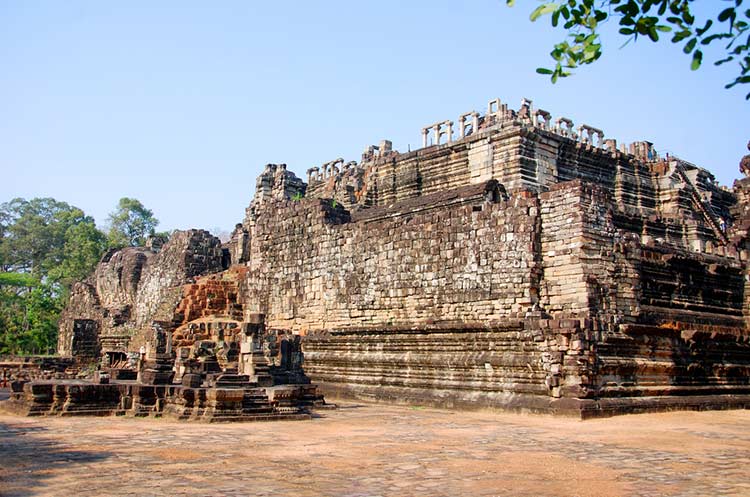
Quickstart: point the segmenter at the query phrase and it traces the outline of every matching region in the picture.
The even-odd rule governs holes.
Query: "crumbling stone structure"
[[[283,350],[264,349],[261,340],[276,344],[276,334],[268,333],[261,327],[243,321],[242,305],[238,300],[239,278],[245,273],[240,266],[229,268],[229,252],[217,239],[202,229],[174,233],[166,244],[151,244],[147,247],[131,247],[107,252],[90,278],[74,286],[70,302],[60,321],[59,352],[84,369],[93,362],[99,363],[93,379],[58,375],[25,376],[22,381],[11,381],[12,395],[3,408],[24,415],[99,415],[170,416],[180,419],[214,422],[283,419],[309,419],[311,407],[326,407],[322,397],[301,371],[300,364],[287,360],[299,352],[299,339],[290,349],[288,338],[278,337]],[[239,359],[244,349],[249,349],[247,364],[241,365]],[[253,353],[253,340],[258,342],[257,353]]]
[[[104,256],[94,272],[87,280],[74,285],[69,305],[63,312],[60,322],[58,353],[63,356],[72,356],[82,359],[98,359],[100,355],[118,357],[145,344],[143,334],[154,320],[171,320],[171,312],[182,296],[181,287],[201,275],[218,272],[226,268],[220,240],[203,230],[176,231],[167,243],[160,248],[129,247],[119,250],[111,250]]]
[[[229,384],[244,376],[255,385],[303,384],[310,378],[328,394],[397,402],[513,409],[590,416],[664,409],[746,407],[750,401],[750,277],[748,267],[750,220],[750,178],[737,181],[732,190],[718,185],[711,173],[677,157],[659,155],[650,141],[619,146],[600,129],[553,116],[525,98],[517,112],[495,98],[484,115],[474,111],[423,128],[423,148],[399,154],[388,140],[367,148],[359,162],[337,159],[309,169],[306,184],[282,165],[268,165],[258,179],[255,196],[224,250],[206,232],[177,233],[159,252],[135,247],[107,255],[89,281],[78,284],[61,323],[60,353],[83,359],[118,354],[137,352],[154,322],[169,334],[174,379],[186,387]],[[196,394],[188,389],[165,403],[189,417]]]

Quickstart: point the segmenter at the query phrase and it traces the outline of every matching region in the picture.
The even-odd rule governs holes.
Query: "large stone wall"
[[[653,391],[665,395],[745,395],[750,362],[742,320],[742,266],[737,253],[732,256],[689,252],[667,244],[643,245],[641,235],[617,225],[618,208],[610,190],[579,179],[553,185],[544,193],[522,190],[508,195],[493,182],[455,188],[446,193],[418,196],[387,207],[375,207],[349,214],[325,201],[279,201],[256,218],[251,261],[245,287],[256,289],[244,299],[256,305],[245,312],[264,313],[268,326],[305,334],[305,372],[331,393],[401,402],[426,402],[452,406],[491,406],[587,415],[701,404],[722,405],[716,398],[655,403],[648,398]],[[687,353],[692,347],[717,349],[705,339],[713,332],[725,355]],[[680,329],[704,332],[683,340]],[[668,289],[659,280],[659,267],[663,278],[671,278]],[[702,383],[691,373],[705,370]],[[729,328],[736,338],[726,339]],[[665,367],[665,354],[673,361]]]
[[[397,209],[373,209],[349,221],[344,212],[321,200],[281,201],[260,216],[253,237],[253,254],[247,287],[264,289],[264,305],[249,311],[265,313],[268,326],[301,330],[318,330],[393,324],[453,321],[482,323],[489,320],[522,316],[532,304],[531,291],[536,269],[534,257],[536,202],[519,196],[505,201],[495,182],[455,189],[449,199],[440,198],[440,194],[422,197],[420,202]]]

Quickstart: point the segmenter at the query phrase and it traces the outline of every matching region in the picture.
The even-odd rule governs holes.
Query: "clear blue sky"
[[[448,1],[441,0],[284,2],[126,1],[0,1],[0,202],[16,197],[50,196],[80,207],[102,224],[121,196],[135,197],[154,211],[164,229],[197,227],[230,229],[241,220],[254,192],[256,178],[266,162],[285,163],[302,178],[307,168],[340,157],[357,161],[364,147],[390,138],[399,151],[420,146],[420,127],[474,109],[484,112],[487,101],[497,96],[517,109],[523,96],[533,99],[536,107],[601,128],[620,143],[648,138],[661,151],[669,151],[713,171],[722,184],[731,185],[750,134],[750,104],[743,99],[749,89],[723,90],[735,67],[689,70],[689,59],[669,43],[654,45],[645,41],[619,48],[623,40],[610,36],[602,61],[553,86],[534,69],[549,63],[548,51],[563,33],[552,31],[547,21],[531,24],[527,15],[538,3],[520,0],[512,10],[502,0]]]

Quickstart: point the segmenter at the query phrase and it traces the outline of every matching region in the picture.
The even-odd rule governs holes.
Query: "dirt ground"
[[[681,412],[625,416],[585,421],[544,416],[452,411],[426,408],[364,404],[342,401],[338,410],[321,412],[311,421],[246,423],[214,425],[176,422],[157,419],[108,418],[23,418],[0,415],[0,496],[48,496],[163,496],[186,495],[215,496],[565,496],[600,497],[639,496],[750,496],[750,411]]]

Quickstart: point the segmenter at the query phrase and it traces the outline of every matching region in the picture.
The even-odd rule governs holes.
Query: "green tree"
[[[19,273],[0,273],[0,353],[23,354],[48,354],[53,352],[56,347],[58,318],[63,306],[59,293],[52,285],[42,282],[29,274]]]
[[[90,273],[106,248],[106,237],[96,226],[93,219],[77,208],[50,198],[36,198],[28,201],[18,198],[0,205],[0,353],[49,353],[56,347],[57,321],[72,283]]]
[[[59,282],[66,293],[75,281],[82,280],[92,272],[107,247],[107,238],[104,233],[97,228],[93,222],[83,222],[70,226],[66,231],[63,249],[64,255],[57,266],[53,267],[48,273],[51,280]]]
[[[135,199],[125,197],[120,199],[116,210],[109,215],[108,220],[109,225],[108,238],[109,245],[113,247],[136,246],[143,246],[149,236],[155,236],[155,229],[159,222],[153,215],[152,211],[143,206],[141,202]]]
[[[28,201],[17,197],[11,201],[0,205],[0,271],[8,272],[30,273],[39,279],[50,279],[54,282],[81,278],[91,271],[106,247],[104,236],[96,227],[94,220],[78,208],[51,198],[35,198]],[[68,268],[64,272],[61,268]]]
[[[699,18],[694,9],[695,0],[556,0],[543,2],[531,13],[530,20],[535,21],[542,16],[549,15],[553,27],[560,27],[567,32],[566,39],[556,44],[550,54],[555,62],[554,67],[536,69],[541,74],[550,75],[552,81],[571,75],[571,69],[597,61],[602,56],[602,42],[599,28],[613,17],[620,25],[619,33],[632,42],[642,37],[657,43],[663,35],[670,33],[672,43],[681,44],[683,52],[691,56],[691,67],[694,71],[701,66],[705,49],[717,44],[721,54],[714,63],[719,65],[734,61],[738,63],[739,69],[738,75],[725,88],[750,83],[750,9],[742,9],[743,0],[732,0],[715,3],[716,9],[709,18]],[[506,0],[511,7],[516,0]],[[750,92],[745,98],[750,100]]]

